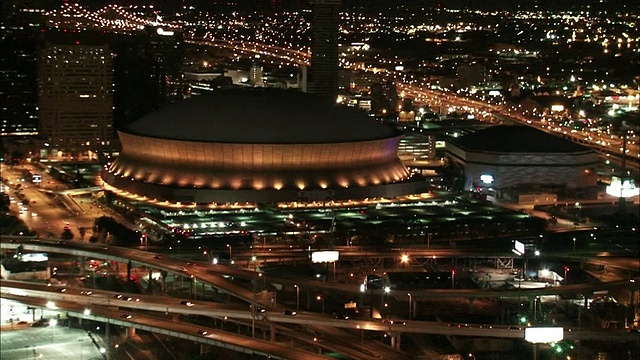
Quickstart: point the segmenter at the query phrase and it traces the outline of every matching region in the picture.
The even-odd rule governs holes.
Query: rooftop
[[[588,151],[590,149],[563,138],[528,126],[514,125],[496,125],[482,130],[471,133],[460,138],[449,142],[463,149],[470,150],[492,152],[517,153],[571,153]]]
[[[395,130],[368,117],[364,112],[357,109],[338,105],[327,105],[315,96],[298,91],[266,89],[243,89],[241,90],[224,90],[208,95],[197,96],[170,104],[132,123],[123,131],[139,135],[160,138],[208,142],[238,143],[287,144],[314,143],[337,143],[389,138],[398,135]]]

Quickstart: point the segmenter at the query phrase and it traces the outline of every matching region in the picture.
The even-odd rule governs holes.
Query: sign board
[[[350,302],[348,302],[344,304],[344,308],[347,309],[353,309],[357,308],[357,303],[352,301]]]
[[[514,249],[511,250],[516,254],[520,256],[524,254],[525,252],[525,246],[522,242],[515,240],[514,245]]]
[[[312,252],[311,257],[313,263],[332,262],[338,261],[339,259],[339,252],[337,251],[315,251],[317,252]]]
[[[532,343],[544,343],[557,342],[563,340],[563,327],[529,327],[525,329],[525,341]]]

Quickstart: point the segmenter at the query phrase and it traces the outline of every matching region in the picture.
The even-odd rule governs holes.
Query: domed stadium
[[[589,148],[566,139],[528,126],[516,125],[495,125],[450,141],[446,144],[446,153],[447,157],[464,168],[465,181],[464,189],[490,188],[499,193],[506,189],[553,187],[572,189],[594,187],[597,183],[596,165],[599,161],[598,154]]]
[[[363,111],[341,106],[327,106],[312,95],[296,91],[248,90],[223,91],[210,95],[195,97],[171,104],[136,121],[118,132],[122,148],[119,157],[103,170],[102,177],[106,188],[153,201],[190,204],[233,203],[258,203],[360,199],[378,197],[388,198],[418,192],[418,183],[406,181],[410,175],[396,154],[401,135],[397,130],[370,119]]]

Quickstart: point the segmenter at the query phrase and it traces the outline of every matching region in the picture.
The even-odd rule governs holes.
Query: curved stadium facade
[[[407,181],[410,175],[396,154],[401,135],[396,130],[374,121],[358,110],[339,106],[326,106],[311,95],[299,92],[264,90],[222,91],[210,96],[194,97],[168,106],[140,119],[118,133],[122,146],[121,155],[103,171],[102,177],[107,187],[158,202],[193,204],[229,203],[256,203],[341,200],[399,196],[420,192],[421,183]]]

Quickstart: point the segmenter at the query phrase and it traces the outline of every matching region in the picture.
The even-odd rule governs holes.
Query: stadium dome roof
[[[170,104],[130,124],[124,131],[134,134],[158,138],[204,142],[274,144],[338,143],[388,138],[399,135],[394,129],[377,122],[358,109],[335,105],[328,105],[315,96],[298,91],[265,89],[246,89],[242,90],[222,90],[212,94],[197,96]]]
[[[455,145],[466,150],[492,152],[515,153],[569,153],[584,152],[590,149],[563,138],[528,126],[518,125],[496,125],[463,136],[463,137],[449,141]]]

